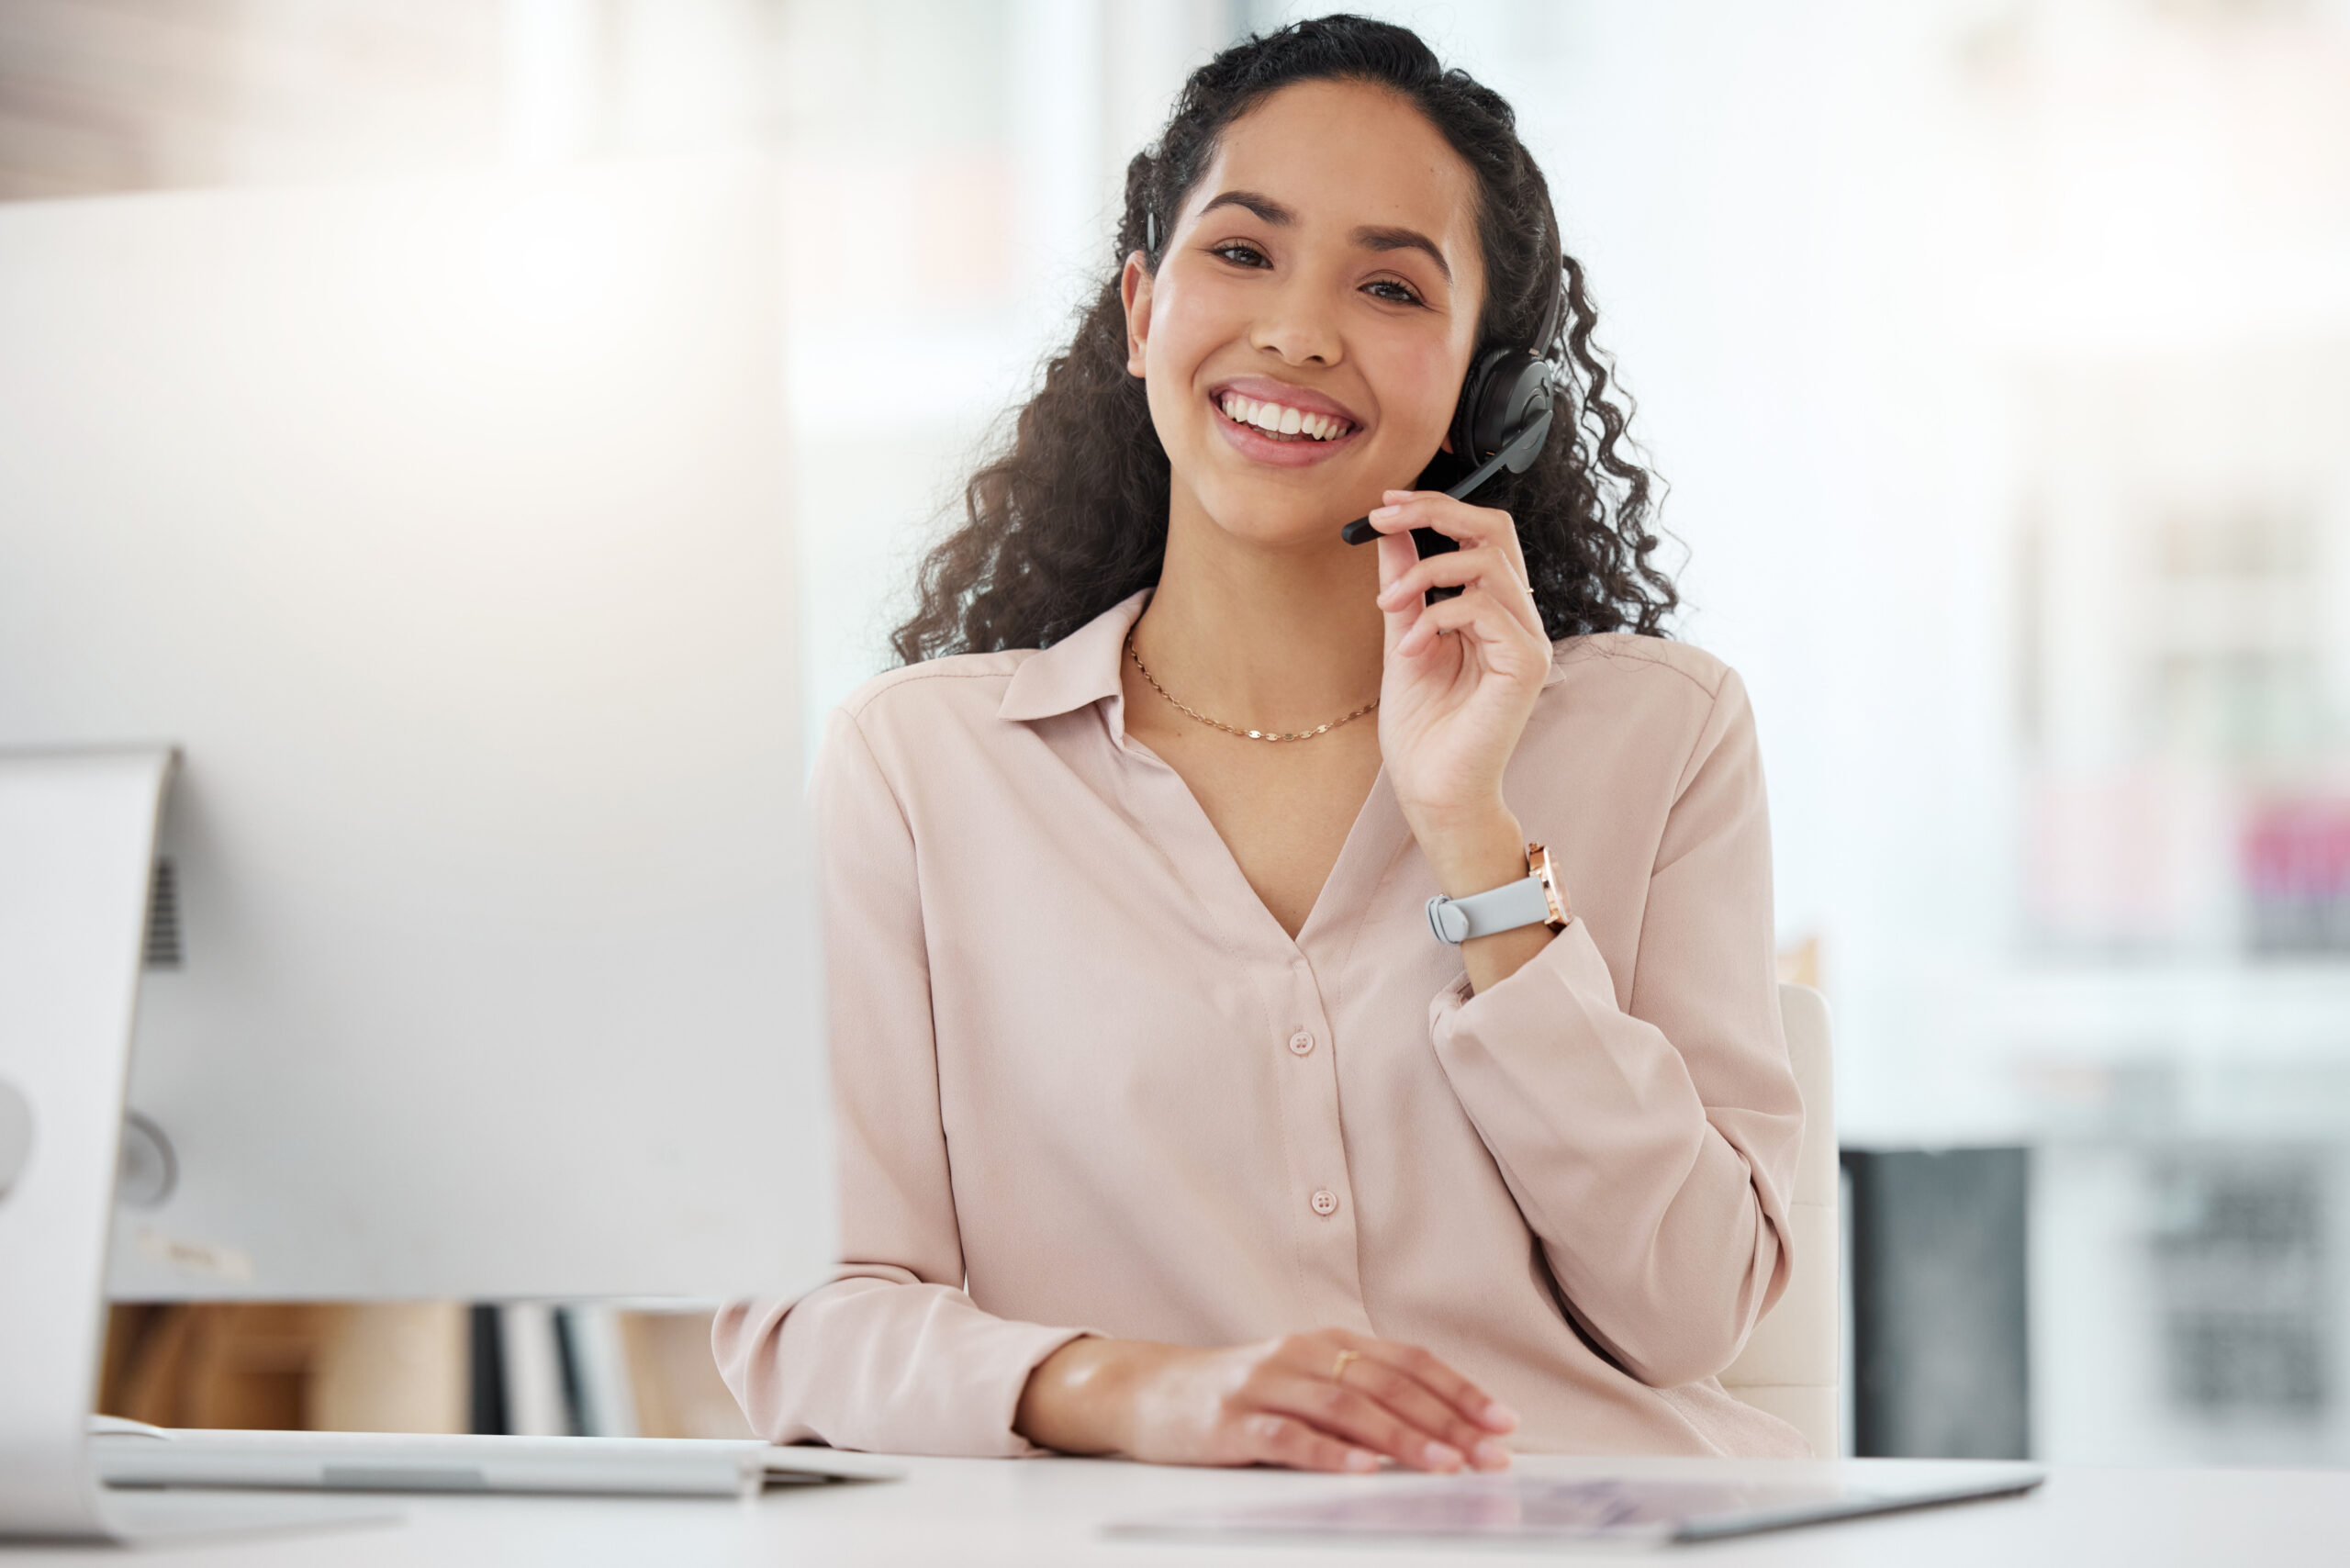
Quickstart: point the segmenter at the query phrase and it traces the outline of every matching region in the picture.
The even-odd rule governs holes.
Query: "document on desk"
[[[1698,1479],[1382,1476],[1286,1502],[1172,1514],[1112,1525],[1109,1533],[1127,1538],[1194,1540],[1417,1542],[1542,1547],[1573,1544],[1645,1546],[1712,1540],[2029,1491],[2044,1479],[2042,1471],[2001,1464],[1969,1478],[1949,1477],[1917,1486],[1869,1486],[1840,1481],[1717,1481]]]

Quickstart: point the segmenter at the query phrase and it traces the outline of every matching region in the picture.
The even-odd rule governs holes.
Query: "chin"
[[[1343,525],[1380,504],[1383,488],[1411,484],[1409,477],[1387,484],[1331,473],[1327,467],[1285,471],[1251,465],[1238,473],[1225,463],[1204,463],[1204,481],[1191,486],[1203,511],[1223,532],[1250,543],[1270,548],[1331,547],[1352,550],[1338,539]]]
[[[1340,545],[1339,529],[1365,510],[1334,503],[1330,494],[1301,494],[1290,487],[1251,485],[1225,485],[1202,496],[1203,510],[1224,532],[1248,543],[1268,548],[1301,548]]]

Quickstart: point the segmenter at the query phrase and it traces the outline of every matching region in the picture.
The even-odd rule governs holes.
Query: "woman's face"
[[[1443,442],[1475,342],[1483,286],[1474,174],[1413,105],[1389,91],[1353,83],[1312,82],[1285,88],[1226,128],[1219,151],[1171,227],[1155,277],[1131,258],[1124,274],[1131,373],[1145,377],[1154,425],[1171,462],[1176,520],[1190,510],[1259,543],[1335,544],[1337,526],[1380,504],[1382,490],[1409,486]]]

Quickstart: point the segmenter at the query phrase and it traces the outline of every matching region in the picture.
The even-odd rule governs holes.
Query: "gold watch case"
[[[1573,917],[1567,896],[1559,884],[1549,852],[1542,844],[1529,842],[1527,847],[1528,873],[1540,883],[1550,914],[1544,923],[1552,933],[1562,930]]]

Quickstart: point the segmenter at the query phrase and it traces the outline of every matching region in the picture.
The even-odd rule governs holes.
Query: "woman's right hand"
[[[1032,1372],[1015,1411],[1014,1429],[1040,1446],[1072,1453],[1117,1453],[1144,1462],[1206,1465],[1267,1464],[1317,1471],[1366,1472],[1385,1458],[1408,1468],[1437,1472],[1505,1469],[1511,1456],[1498,1439],[1517,1425],[1516,1416],[1425,1350],[1330,1327],[1252,1345],[1206,1350],[1140,1341],[1079,1338],[1060,1348]]]

